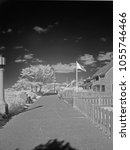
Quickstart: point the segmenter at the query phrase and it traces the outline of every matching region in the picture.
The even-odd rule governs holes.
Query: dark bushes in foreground
[[[1,115],[0,113],[0,128],[1,128],[14,116],[19,114],[20,113],[24,112],[26,109],[23,105],[19,105],[13,104],[10,108],[7,115]]]
[[[45,144],[41,144],[35,147],[33,150],[78,150],[76,149],[71,147],[71,145],[67,142],[66,144],[65,141],[59,141],[56,139],[52,140],[50,140]],[[18,150],[20,149],[15,149]]]

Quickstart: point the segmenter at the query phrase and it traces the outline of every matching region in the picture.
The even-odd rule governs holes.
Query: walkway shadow
[[[0,116],[0,129],[1,129],[5,126],[3,125],[7,125],[6,124],[10,119],[7,115],[5,116]]]
[[[22,113],[33,110],[39,108],[43,107],[45,105],[39,105],[41,106],[37,106],[32,108],[25,109]]]
[[[47,96],[56,95],[58,94],[51,93],[47,93],[42,96]]]

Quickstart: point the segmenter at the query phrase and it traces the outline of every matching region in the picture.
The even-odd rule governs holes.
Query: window
[[[100,85],[95,86],[97,87],[97,91],[99,92],[100,90]]]
[[[102,85],[102,92],[105,92],[105,85]]]
[[[99,81],[99,76],[96,76],[95,79],[97,81]]]
[[[93,89],[93,91],[96,91],[96,86],[94,84]]]
[[[105,74],[101,74],[100,77],[100,78],[104,78],[105,76]]]

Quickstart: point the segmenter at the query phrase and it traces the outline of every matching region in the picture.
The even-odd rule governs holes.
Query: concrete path
[[[3,129],[0,129],[0,150],[15,150],[16,148],[20,148],[20,150],[30,150],[36,146],[42,143],[46,143],[49,139],[53,139],[57,138],[59,140],[65,140],[66,142],[70,142],[71,146],[80,150],[112,150],[113,148],[113,144],[111,140],[109,139],[86,118],[79,112],[76,110],[70,105],[61,100],[56,96],[46,96],[39,99],[41,100],[38,101],[30,107],[30,110],[16,116],[12,119],[6,124]]]

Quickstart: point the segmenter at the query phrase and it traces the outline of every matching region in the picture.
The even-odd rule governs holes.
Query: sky
[[[70,1],[45,1],[23,1],[5,1],[2,3],[0,3],[0,53],[2,53],[6,59],[6,64],[4,74],[4,80],[5,88],[11,87],[18,79],[21,70],[31,65],[36,65],[41,64],[45,65],[49,64],[55,69],[56,75],[56,81],[61,83],[67,81],[65,80],[72,81],[75,77],[75,62],[77,61],[86,68],[86,72],[79,72],[79,78],[86,79],[94,73],[103,66],[110,62],[113,57],[113,1]]]

